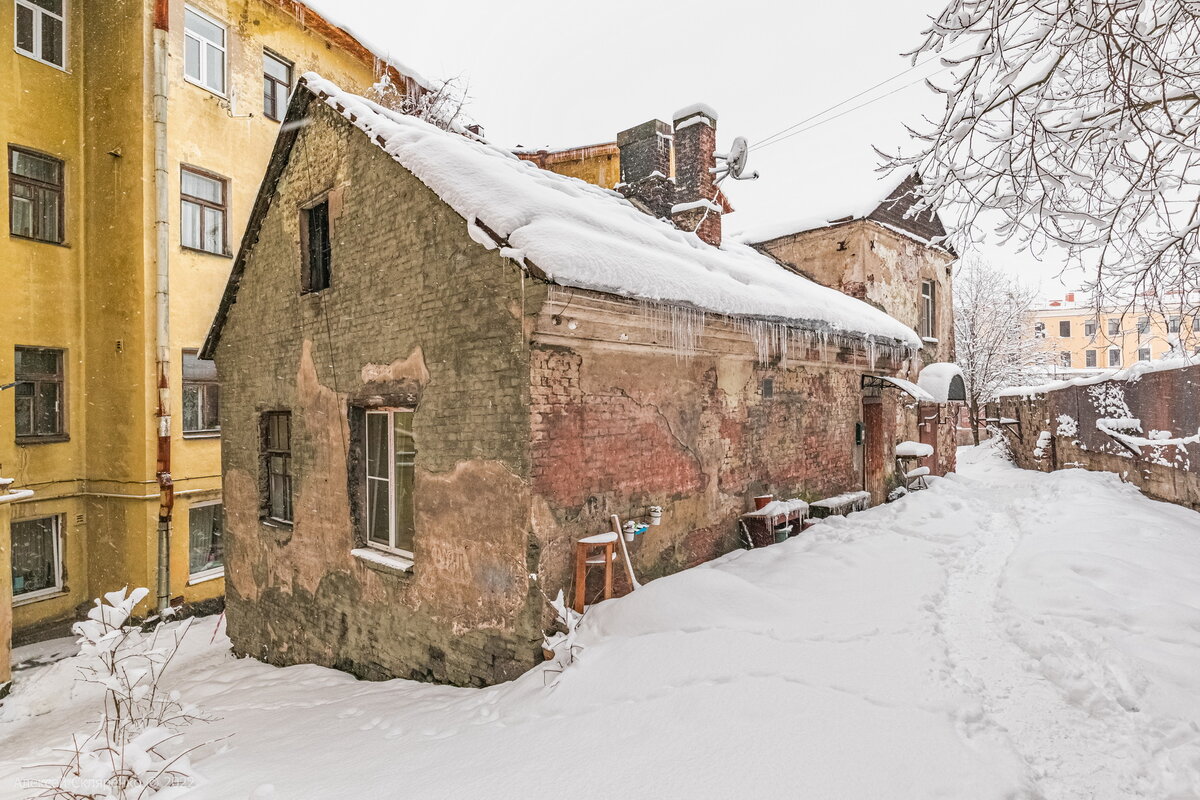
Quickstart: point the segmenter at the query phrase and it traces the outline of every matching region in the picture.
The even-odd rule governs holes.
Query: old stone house
[[[855,298],[807,279],[749,246],[720,240],[721,204],[711,201],[715,114],[701,105],[680,112],[673,125],[675,186],[647,174],[675,225],[651,211],[654,195],[622,195],[521,162],[513,154],[392,113],[309,74],[294,95],[204,354],[215,359],[221,382],[229,631],[235,650],[279,664],[315,662],[371,678],[405,677],[479,686],[511,678],[540,661],[542,636],[554,619],[548,600],[567,587],[576,539],[608,529],[609,514],[638,519],[660,505],[663,521],[632,544],[634,568],[645,580],[697,564],[738,547],[737,520],[757,494],[815,499],[865,487],[880,501],[893,483],[894,443],[918,435],[910,401],[923,343],[912,327]]]

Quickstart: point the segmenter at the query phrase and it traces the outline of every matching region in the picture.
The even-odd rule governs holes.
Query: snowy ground
[[[275,668],[227,656],[227,641],[210,619],[192,628],[172,680],[185,696],[219,718],[188,735],[225,738],[195,761],[203,781],[187,798],[635,798],[1096,798],[1200,798],[1200,514],[1147,500],[1112,475],[1070,471],[1045,475],[1008,468],[984,449],[963,449],[958,474],[893,504],[827,523],[780,546],[743,553],[650,584],[632,596],[596,607],[584,618],[576,661],[560,674],[537,670],[510,684],[479,691],[403,682],[369,683],[318,667]],[[47,774],[24,766],[54,760],[49,748],[87,726],[95,708],[92,691],[71,684],[76,658],[21,670],[14,693],[0,711],[0,797],[24,797],[16,781]]]

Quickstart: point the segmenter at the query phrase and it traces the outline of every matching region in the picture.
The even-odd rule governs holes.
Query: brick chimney
[[[676,227],[686,231],[695,231],[702,240],[719,247],[722,237],[721,217],[723,205],[714,185],[714,179],[717,113],[705,104],[696,104],[679,110],[673,116],[674,131],[676,194],[671,216]]]
[[[668,124],[659,120],[651,120],[618,133],[617,142],[620,153],[621,184],[616,187],[627,197],[641,201],[655,217],[669,218],[671,208],[675,201],[675,187],[671,179],[672,129]]]

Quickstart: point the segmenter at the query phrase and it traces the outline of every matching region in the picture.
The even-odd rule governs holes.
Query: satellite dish
[[[717,183],[727,177],[731,177],[736,180],[754,180],[760,176],[757,172],[745,174],[745,169],[748,161],[749,151],[748,143],[744,137],[738,136],[733,140],[730,150],[727,154],[716,154],[716,158],[724,163],[723,167],[719,167],[714,170]]]

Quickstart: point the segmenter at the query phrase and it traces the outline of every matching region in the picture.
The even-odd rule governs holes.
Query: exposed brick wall
[[[1200,510],[1200,443],[1182,446],[1136,447],[1137,455],[1100,430],[1095,423],[1099,419],[1137,418],[1141,423],[1141,432],[1133,435],[1148,438],[1151,430],[1166,431],[1173,437],[1194,436],[1200,428],[1200,365],[1146,374],[1137,379],[1125,381],[1110,380],[1089,385],[1075,386],[1026,397],[1004,397],[994,408],[1000,417],[1018,421],[1000,428],[1016,463],[1023,468],[1047,471],[1075,467],[1117,473],[1153,497]],[[1044,430],[1050,434],[1048,446],[1038,448],[1039,437]]]
[[[578,318],[574,342],[548,334],[535,344],[531,360],[532,474],[537,526],[542,550],[541,581],[551,587],[567,584],[574,540],[609,529],[609,516],[644,519],[651,505],[664,507],[663,522],[637,539],[631,554],[640,578],[652,578],[711,559],[739,546],[738,516],[751,508],[751,498],[762,493],[813,500],[862,488],[861,453],[855,442],[856,424],[862,420],[861,363],[839,364],[831,352],[829,362],[759,365],[748,340],[721,342],[724,350],[682,357],[666,346],[639,343],[616,347],[607,326],[627,332],[626,342],[636,341],[641,321],[636,303],[592,317],[581,310],[579,298],[569,301]],[[879,447],[888,454],[880,480],[893,485],[891,453],[897,440],[916,435],[894,421],[906,419],[898,392],[888,391],[882,399],[884,418]],[[771,397],[763,396],[766,379],[772,380]]]
[[[674,347],[637,300],[548,287],[523,275],[512,262],[472,241],[462,219],[382,151],[323,105],[314,104],[265,219],[216,352],[222,395],[229,628],[235,651],[280,664],[316,662],[370,678],[404,677],[477,686],[511,678],[536,663],[548,618],[546,597],[568,588],[575,539],[607,529],[609,514],[644,518],[650,505],[664,506],[664,521],[633,546],[637,571],[648,579],[708,560],[738,546],[737,519],[757,493],[816,499],[863,486],[862,449],[855,444],[855,425],[863,418],[862,373],[898,371],[899,363],[870,363],[859,348],[810,349],[760,364],[749,336],[738,327],[712,318],[691,356]],[[368,406],[413,406],[416,457],[414,566],[408,574],[365,561],[350,552],[363,544],[358,415]],[[294,525],[283,527],[261,521],[260,414],[284,408],[293,412]],[[333,250],[333,287],[316,295],[300,294],[299,208],[329,193]],[[890,455],[897,441],[918,435],[898,391],[886,391],[875,444],[888,456],[871,479],[877,500],[894,480]]]

